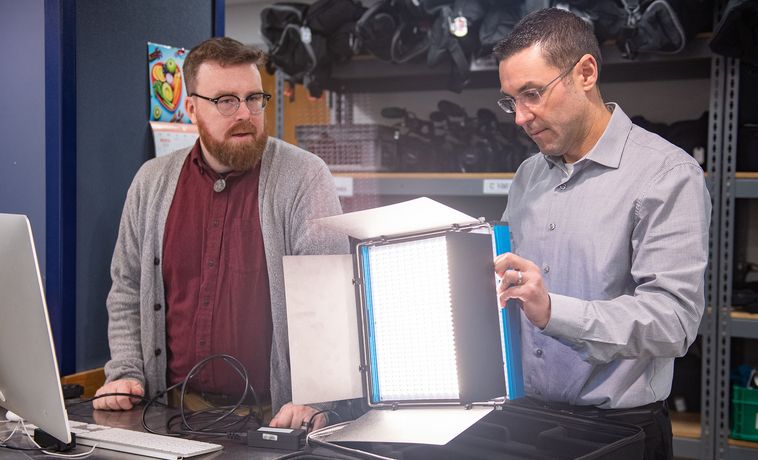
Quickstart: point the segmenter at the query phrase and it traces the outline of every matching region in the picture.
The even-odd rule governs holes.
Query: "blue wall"
[[[48,304],[61,370],[64,374],[102,365],[108,358],[106,297],[110,286],[109,266],[126,191],[138,167],[153,155],[148,120],[147,40],[189,48],[215,34],[223,34],[223,0],[155,0],[136,2],[117,0],[0,0],[0,211],[29,215],[35,236],[42,272],[46,277]]]
[[[42,272],[45,273],[45,212],[45,90],[44,9],[43,0],[0,0],[0,212],[26,214],[30,218]]]
[[[147,41],[189,48],[214,35],[216,4],[211,0],[154,0],[147,2],[115,0],[77,0],[75,4],[76,54],[76,282],[76,370],[101,366],[108,359],[106,298],[111,286],[110,264],[126,192],[138,168],[154,155],[149,124]]]

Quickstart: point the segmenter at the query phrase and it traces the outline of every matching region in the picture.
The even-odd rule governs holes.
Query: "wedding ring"
[[[517,270],[517,285],[522,285],[523,279],[523,277],[522,272]]]

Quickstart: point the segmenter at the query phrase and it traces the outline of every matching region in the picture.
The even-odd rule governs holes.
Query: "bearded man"
[[[347,253],[347,238],[310,224],[312,219],[341,213],[332,177],[323,161],[314,155],[266,134],[263,112],[271,96],[263,92],[259,68],[265,57],[261,51],[228,38],[211,38],[192,49],[185,60],[184,71],[187,90],[187,112],[200,131],[196,145],[147,162],[141,167],[128,191],[111,266],[112,286],[108,297],[110,361],[105,365],[106,384],[98,390],[95,409],[128,410],[140,399],[129,395],[153,397],[182,382],[196,363],[218,354],[232,355],[244,365],[259,400],[270,401],[274,416],[269,425],[298,428],[318,411],[313,407],[292,405],[282,261],[283,255]],[[244,386],[236,370],[221,361],[213,361],[189,381],[191,389],[210,401],[241,396]],[[325,417],[317,414],[315,427],[325,424]]]

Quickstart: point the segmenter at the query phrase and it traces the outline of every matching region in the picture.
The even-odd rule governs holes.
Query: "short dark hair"
[[[601,56],[599,44],[594,34],[592,26],[576,15],[568,11],[556,8],[546,8],[531,13],[520,20],[509,35],[502,40],[494,47],[493,53],[499,63],[518,52],[537,44],[541,46],[545,60],[548,64],[561,69],[567,68],[577,61],[585,54],[590,54],[597,60],[599,73],[601,62]]]
[[[264,64],[266,59],[265,53],[261,50],[244,44],[236,40],[226,37],[214,37],[203,42],[191,49],[186,58],[183,65],[183,70],[188,94],[192,94],[195,91],[197,72],[202,63],[209,62],[215,62],[222,66],[242,64],[255,64],[259,66]]]

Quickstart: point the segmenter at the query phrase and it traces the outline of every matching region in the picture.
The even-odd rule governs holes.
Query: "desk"
[[[142,405],[130,411],[93,411],[91,403],[76,405],[69,405],[68,410],[69,419],[77,421],[92,422],[102,425],[127,429],[142,431]],[[216,437],[194,437],[193,439],[224,445],[224,450],[191,458],[199,460],[220,459],[228,460],[247,459],[273,460],[291,452],[282,450],[267,450],[248,447],[243,441],[234,441]],[[164,429],[167,419],[178,412],[158,406],[154,406],[149,409],[147,421],[149,426],[157,431]],[[27,459],[55,458],[31,451],[16,451],[0,448],[0,459],[17,460]],[[93,455],[86,459],[125,459],[148,458],[104,449],[96,449]],[[27,436],[17,434],[12,439],[13,445],[22,445],[26,448],[27,440],[21,440]],[[90,447],[82,446],[69,453],[87,452]],[[4,410],[0,409],[0,416],[4,416]],[[29,447],[34,447],[29,443]]]
[[[507,403],[501,408],[490,413],[445,446],[392,443],[354,443],[355,446],[367,451],[402,460],[426,458],[496,458],[506,460],[520,460],[527,458],[538,460],[547,460],[584,458],[589,459],[639,460],[642,456],[644,445],[644,434],[639,427],[591,419],[554,410],[526,407],[517,401]],[[90,404],[69,407],[70,419],[129,429],[141,429],[141,409],[124,412],[92,411]],[[225,445],[222,451],[192,458],[200,460],[215,459],[275,459],[290,452],[249,448],[240,442],[210,438],[205,440]],[[162,408],[151,409],[148,420],[150,427],[163,427],[170,416],[175,412]],[[125,459],[138,457],[113,451],[99,450],[90,458],[101,459]],[[38,459],[41,455],[19,453],[0,449],[0,459]],[[338,454],[331,450],[317,447],[311,452],[330,458],[357,460],[356,456]],[[302,460],[308,459],[308,455],[304,453]],[[87,450],[83,447],[76,452]]]

